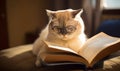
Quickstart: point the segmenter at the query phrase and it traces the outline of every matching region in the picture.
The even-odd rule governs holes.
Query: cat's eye
[[[71,33],[75,31],[76,29],[76,27],[71,25],[69,26],[67,26],[66,29],[68,33]]]
[[[57,32],[59,32],[59,26],[53,26],[52,29]]]

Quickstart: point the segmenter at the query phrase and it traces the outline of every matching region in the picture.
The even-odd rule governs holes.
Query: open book
[[[62,47],[56,46],[50,43],[51,42],[44,41],[44,42],[46,46],[46,52],[42,54],[41,53],[41,58],[44,62],[48,63],[61,62],[67,61],[68,62],[77,62],[75,63],[79,62],[84,64],[88,67],[91,67],[100,60],[107,56],[108,55],[119,50],[120,50],[120,38],[113,37],[106,34],[102,32],[94,36],[87,40],[83,46],[80,50],[80,52],[76,52],[71,49],[66,47]]]

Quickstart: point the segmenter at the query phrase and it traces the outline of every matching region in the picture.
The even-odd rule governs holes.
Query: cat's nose
[[[61,29],[60,32],[62,35],[66,35],[67,34],[67,30],[65,29]]]

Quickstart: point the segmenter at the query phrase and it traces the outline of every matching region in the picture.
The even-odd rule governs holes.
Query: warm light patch
[[[4,56],[8,58],[11,58],[26,52],[32,50],[31,46],[32,48],[32,45],[24,45],[22,46],[14,47],[6,50],[0,51],[4,53],[2,56]],[[19,49],[19,50],[18,51],[18,49]],[[12,52],[11,53],[11,51],[12,51]],[[7,53],[6,54],[6,52],[7,52]]]

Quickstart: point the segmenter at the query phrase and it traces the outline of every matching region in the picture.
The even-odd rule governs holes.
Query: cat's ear
[[[50,10],[48,10],[46,9],[47,14],[49,18],[53,18],[52,19],[56,17],[55,14],[55,12]]]
[[[72,16],[74,19],[76,15],[80,15],[79,16],[82,14],[83,10],[84,9],[80,9],[72,11]]]

